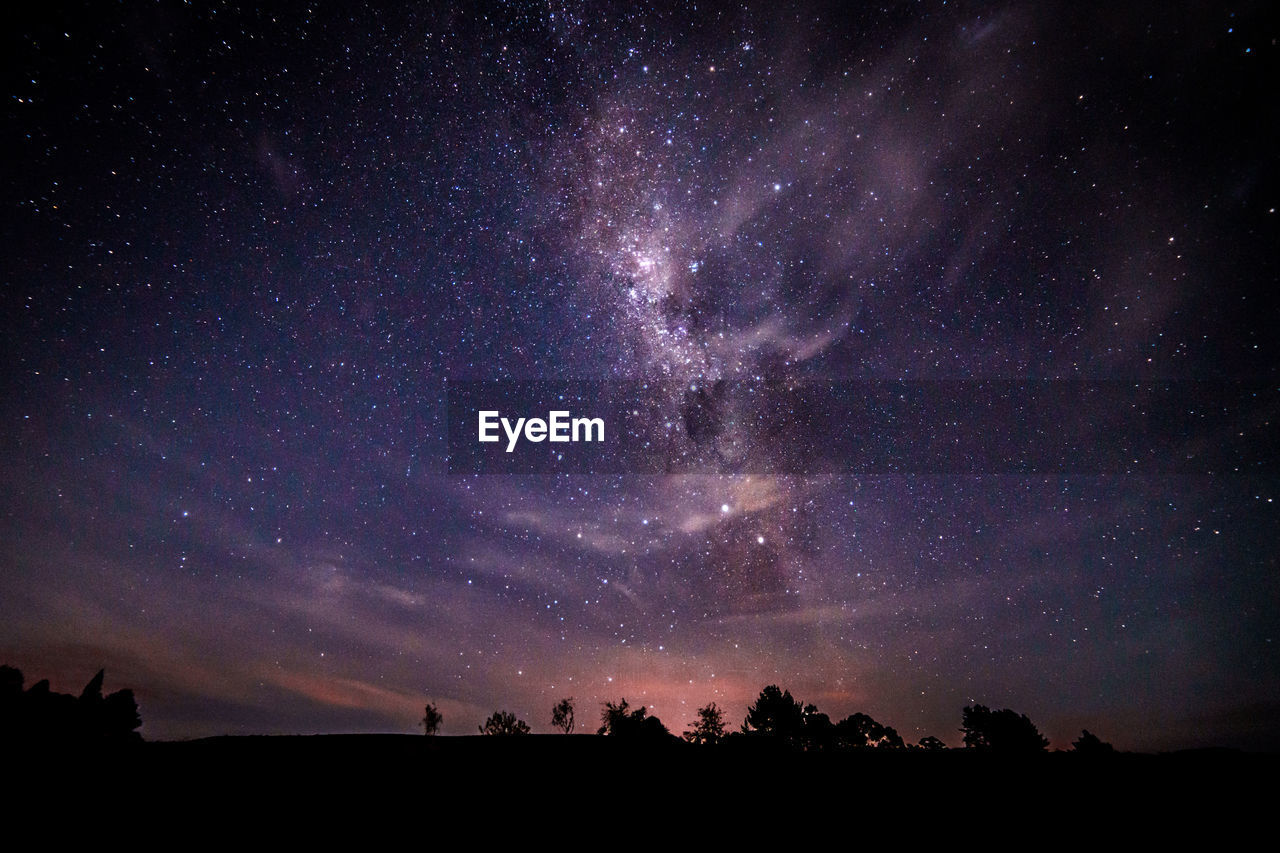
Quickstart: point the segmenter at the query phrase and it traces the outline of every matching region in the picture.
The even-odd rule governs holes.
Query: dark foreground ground
[[[103,750],[10,749],[4,766],[12,815],[31,804],[80,814],[189,816],[210,825],[251,816],[301,819],[313,828],[337,820],[360,823],[411,822],[430,812],[433,822],[517,815],[622,815],[630,831],[645,832],[674,815],[793,826],[893,818],[897,821],[992,821],[1065,827],[1160,825],[1167,830],[1186,824],[1232,831],[1269,822],[1276,800],[1280,756],[1209,750],[1157,755],[1125,754],[1091,757],[1064,752],[1009,759],[962,750],[799,755],[758,740],[700,749],[678,742],[646,743],[594,736],[436,737],[401,735],[329,735],[321,736],[227,737],[181,742],[155,742]]]

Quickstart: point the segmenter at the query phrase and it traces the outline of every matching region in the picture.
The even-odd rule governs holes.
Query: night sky
[[[1275,454],[1243,451],[1199,468],[1033,470],[812,472],[753,465],[605,474],[464,474],[447,465],[446,384],[471,380],[649,383],[648,411],[695,446],[682,390],[718,382],[1035,380],[1256,382],[1252,405],[1225,409],[1188,394],[1185,413],[1199,424],[1184,458],[1245,434],[1255,450],[1277,444],[1277,30],[1265,3],[768,3],[666,10],[634,4],[260,4],[23,3],[5,13],[0,518],[0,660],[73,693],[105,666],[107,690],[134,688],[149,740],[230,733],[413,732],[428,700],[444,712],[443,734],[472,734],[494,709],[508,709],[546,733],[555,700],[575,696],[581,729],[594,729],[601,701],[642,703],[678,733],[712,700],[735,726],[763,685],[776,683],[835,718],[864,711],[913,742],[928,734],[959,746],[960,708],[975,702],[1027,713],[1058,748],[1087,728],[1122,748],[1280,747],[1280,587]],[[920,423],[892,440],[928,444],[944,426]],[[732,425],[757,456],[782,439]],[[1005,412],[982,426],[997,434],[1018,427]],[[1106,412],[1083,410],[1065,428],[1089,427]]]

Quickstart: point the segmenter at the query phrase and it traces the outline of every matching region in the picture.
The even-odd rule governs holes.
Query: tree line
[[[907,750],[946,750],[944,741],[931,735],[909,745],[896,730],[863,713],[854,713],[838,721],[773,684],[762,689],[736,730],[730,730],[724,711],[713,702],[701,707],[679,739],[698,746],[714,746],[733,739],[767,739],[798,751]],[[103,694],[104,672],[100,670],[77,696],[53,692],[47,679],[26,688],[21,670],[0,665],[0,737],[35,742],[140,742],[138,730],[142,723],[132,689]],[[999,754],[1032,754],[1046,751],[1049,743],[1026,714],[977,704],[963,708],[960,727],[965,748]],[[658,741],[677,739],[662,721],[644,706],[633,706],[624,698],[602,703],[597,736]],[[513,736],[529,734],[532,727],[509,711],[498,710],[478,728],[482,735]],[[574,697],[565,697],[551,709],[550,725],[565,734],[573,734],[576,724]],[[1074,752],[1093,754],[1114,753],[1114,747],[1085,729],[1073,744]],[[421,723],[426,735],[438,734],[445,717],[434,703],[427,703]]]
[[[804,704],[776,685],[767,685],[750,706],[738,730],[729,730],[724,711],[713,702],[701,707],[680,738],[689,743],[702,746],[713,746],[734,738],[768,738],[795,750],[805,751],[900,750],[943,750],[947,745],[936,736],[926,736],[909,745],[893,727],[881,724],[865,713],[854,713],[836,722],[812,704]],[[993,710],[977,703],[962,710],[961,730],[965,748],[1000,754],[1033,754],[1047,751],[1048,741],[1027,716],[1008,709]],[[676,738],[666,726],[644,706],[632,707],[624,697],[618,702],[603,702],[597,735],[658,740]],[[508,711],[497,711],[479,728],[482,735],[528,735],[530,726]],[[575,699],[566,696],[552,708],[551,725],[566,735],[575,729]],[[1085,730],[1073,744],[1074,752],[1100,754],[1115,752],[1113,746]],[[443,715],[433,703],[428,703],[421,724],[426,735],[437,734],[443,722]]]

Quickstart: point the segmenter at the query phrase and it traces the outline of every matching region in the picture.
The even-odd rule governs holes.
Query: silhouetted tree
[[[37,742],[75,741],[92,742],[142,740],[137,730],[142,723],[132,689],[124,689],[104,696],[102,690],[105,674],[101,669],[88,683],[78,697],[51,691],[48,680],[41,680],[24,692],[22,688],[24,681],[22,673],[14,667],[0,667],[0,737]]]
[[[76,702],[77,722],[81,735],[90,739],[116,739],[134,737],[134,729],[140,727],[141,721],[132,690],[126,689],[104,696],[102,691],[105,675],[105,670],[99,670],[82,691]]]
[[[624,697],[618,704],[606,701],[602,707],[602,724],[596,734],[620,737],[637,737],[656,738],[669,737],[670,733],[657,716],[649,716],[647,710],[644,706],[632,709]]]
[[[102,689],[105,677],[105,670],[100,670],[83,689],[79,697],[80,702],[94,702],[103,700]]]
[[[602,704],[601,725],[597,731],[597,735],[617,735],[625,732],[633,721],[637,724],[644,719],[647,712],[643,706],[633,712],[624,696],[617,704],[607,701]]]
[[[1020,715],[1009,709],[992,711],[981,704],[963,709],[962,725],[965,747],[1004,753],[1031,753],[1044,751],[1049,743],[1025,714]]]
[[[934,751],[946,749],[946,744],[935,736],[928,736],[920,739],[918,743],[919,748],[930,751]]]
[[[515,735],[526,735],[530,732],[530,728],[523,720],[518,720],[514,714],[504,711],[495,711],[480,729],[481,734],[502,736]]]
[[[692,729],[683,733],[683,738],[690,743],[708,745],[713,745],[719,742],[725,735],[723,713],[713,702],[697,710],[698,719],[690,723]]]
[[[141,737],[134,731],[143,724],[132,689],[125,688],[107,695],[102,702],[100,713],[101,717],[100,734],[107,737],[136,739]]]
[[[1076,753],[1092,755],[1111,754],[1116,753],[1113,745],[1102,740],[1087,730],[1083,730],[1080,738],[1073,742],[1073,748]]]
[[[804,712],[800,702],[792,698],[791,694],[775,685],[769,685],[762,690],[754,704],[750,707],[742,725],[742,732],[748,734],[755,733],[775,736],[794,743],[802,734],[804,727]]]
[[[572,697],[568,697],[561,700],[554,706],[552,716],[551,722],[553,726],[560,729],[566,734],[570,734],[574,727],[574,701]]]
[[[886,739],[888,730],[868,715],[861,713],[855,713],[841,720],[836,726],[836,736],[842,747],[857,749],[880,746]]]
[[[805,705],[802,711],[803,727],[802,733],[803,745],[806,750],[819,750],[831,748],[835,742],[835,727],[828,715],[818,710],[816,706],[811,703]]]
[[[433,703],[428,703],[425,707],[424,716],[420,722],[424,729],[424,734],[428,736],[437,734],[443,722],[443,715]]]

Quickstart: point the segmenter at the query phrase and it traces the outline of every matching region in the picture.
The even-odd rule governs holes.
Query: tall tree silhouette
[[[434,735],[438,732],[443,721],[443,715],[433,703],[428,703],[425,707],[425,713],[420,723],[424,728],[424,734],[429,736]]]
[[[749,707],[747,715],[742,725],[742,732],[775,736],[791,742],[795,741],[802,735],[804,727],[804,712],[801,703],[793,698],[788,691],[784,691],[775,685],[769,685],[762,690],[754,704]]]
[[[698,719],[690,723],[692,729],[683,733],[684,739],[691,743],[706,745],[715,745],[725,736],[723,711],[713,702],[697,710]]]

